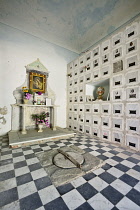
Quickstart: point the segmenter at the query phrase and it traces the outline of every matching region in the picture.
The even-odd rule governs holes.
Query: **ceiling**
[[[140,11],[140,0],[0,0],[0,22],[27,33],[45,40],[70,50],[79,53],[85,50],[106,36],[114,31],[119,27],[137,15]]]

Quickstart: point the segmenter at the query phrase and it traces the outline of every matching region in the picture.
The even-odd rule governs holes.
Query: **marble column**
[[[27,133],[26,128],[25,122],[26,114],[26,105],[22,105],[22,129],[21,133],[24,134],[26,134]]]

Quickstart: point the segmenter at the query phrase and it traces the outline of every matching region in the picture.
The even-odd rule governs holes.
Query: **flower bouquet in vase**
[[[24,104],[27,104],[31,98],[33,94],[33,91],[31,89],[27,89],[27,87],[22,87],[23,94],[23,98]]]
[[[38,124],[38,132],[43,132],[43,128],[42,130],[43,127],[43,123],[44,124],[48,127],[50,127],[50,124],[48,118],[49,116],[49,112],[45,113],[45,112],[40,113],[42,114],[32,114],[32,119],[35,120],[36,124],[37,126]]]

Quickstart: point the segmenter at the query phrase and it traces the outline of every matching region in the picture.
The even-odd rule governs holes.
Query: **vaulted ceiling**
[[[119,27],[140,13],[140,0],[0,0],[0,22],[45,40],[60,46],[78,53],[85,50],[106,36],[114,31]]]

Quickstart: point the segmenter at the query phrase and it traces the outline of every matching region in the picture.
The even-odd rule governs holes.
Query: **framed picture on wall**
[[[29,79],[29,85],[30,89],[34,91],[35,92],[40,92],[45,93],[46,81],[46,75],[36,73],[32,72],[30,72]]]

